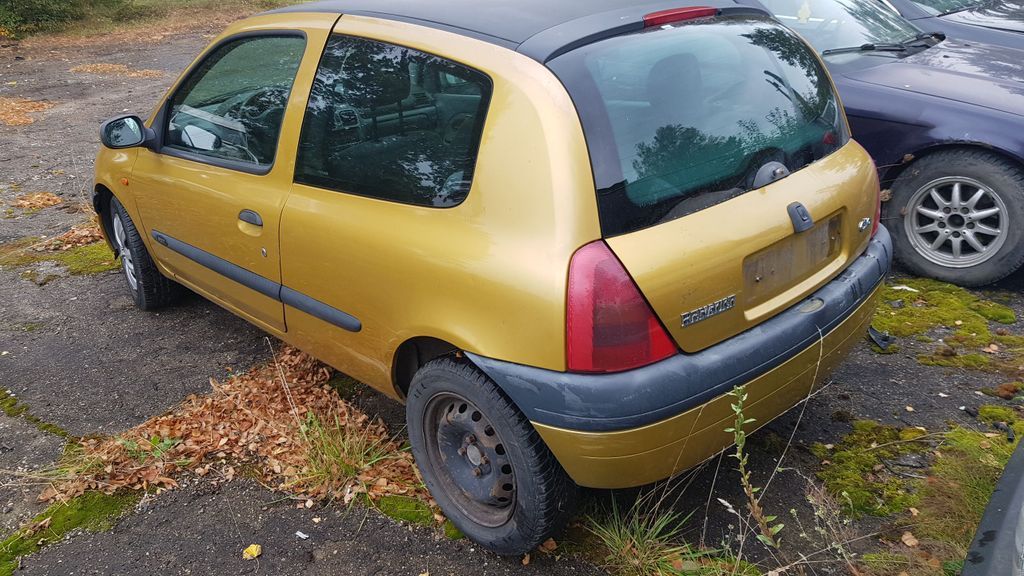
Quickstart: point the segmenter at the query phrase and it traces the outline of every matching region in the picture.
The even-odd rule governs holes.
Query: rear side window
[[[462,203],[470,189],[483,124],[491,92],[491,81],[483,74],[453,62],[404,47],[354,37],[336,36],[330,38],[313,85],[301,133],[295,178],[297,182],[348,193],[421,206],[450,207]]]
[[[737,196],[752,189],[758,169],[771,162],[779,162],[793,172],[835,151],[847,141],[846,129],[833,89],[816,55],[794,34],[766,18],[744,16],[712,18],[657,27],[596,42],[558,57],[548,64],[569,90],[581,118],[591,156],[603,233],[607,236],[623,234],[678,218]]]

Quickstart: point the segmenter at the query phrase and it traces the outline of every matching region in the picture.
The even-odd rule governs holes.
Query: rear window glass
[[[607,236],[623,234],[678,218],[737,196],[753,188],[756,172],[770,162],[779,162],[793,172],[835,151],[847,141],[846,129],[831,84],[817,57],[796,35],[764,17],[740,16],[713,18],[662,26],[593,43],[559,57],[548,64],[568,88],[580,115],[591,156],[603,233]]]

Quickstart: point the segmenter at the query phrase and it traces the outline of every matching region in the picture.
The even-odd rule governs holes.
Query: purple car
[[[979,43],[958,41],[918,28],[876,0],[739,0],[746,4],[763,6],[817,49],[837,86],[855,138],[871,153],[878,167],[883,187],[891,190],[891,199],[883,206],[883,222],[892,233],[895,257],[911,272],[967,286],[987,285],[1012,273],[1024,264],[1024,50]]]

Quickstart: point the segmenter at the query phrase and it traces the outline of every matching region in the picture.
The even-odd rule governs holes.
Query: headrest
[[[410,95],[411,81],[407,51],[401,48],[368,42],[361,42],[353,45],[343,61],[339,80],[346,102],[353,107],[364,109],[399,103]]]
[[[648,100],[653,108],[660,110],[671,109],[676,109],[701,102],[703,98],[703,89],[702,78],[698,61],[692,54],[675,54],[661,59],[654,65],[649,73],[647,81],[647,90]]]

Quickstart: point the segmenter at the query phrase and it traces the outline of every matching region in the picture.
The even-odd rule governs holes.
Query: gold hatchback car
[[[698,464],[731,444],[729,391],[746,383],[749,415],[761,425],[798,403],[866,330],[892,252],[888,234],[878,226],[879,186],[873,163],[850,135],[835,89],[814,51],[763,12],[724,1],[683,8],[663,1],[417,0],[336,0],[271,11],[236,23],[214,41],[176,82],[147,121],[128,115],[103,124],[93,201],[138,307],[164,307],[182,285],[407,405],[408,434],[426,485],[455,526],[491,550],[506,554],[526,552],[545,540],[570,514],[577,486],[616,488],[647,484]]]

